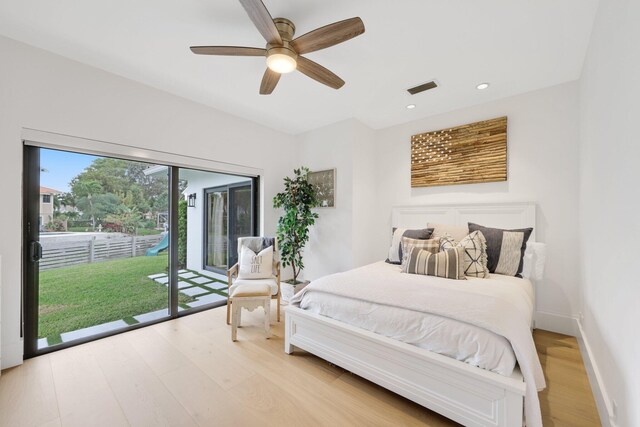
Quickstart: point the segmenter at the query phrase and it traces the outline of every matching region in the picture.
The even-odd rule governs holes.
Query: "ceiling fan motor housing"
[[[267,51],[267,63],[269,67],[278,72],[289,72],[294,70],[298,55],[296,51],[289,45],[295,33],[295,25],[289,20],[285,18],[275,18],[273,21],[282,39],[283,44],[274,44],[268,43],[266,47]],[[288,66],[285,70],[281,70],[276,66],[270,65],[271,62],[269,58],[280,62],[281,64],[283,59],[289,64],[294,64]],[[287,60],[281,56],[285,56],[292,59]]]
[[[273,21],[281,37],[284,41],[288,42],[292,40],[295,33],[295,26],[292,21],[285,18],[274,18]]]

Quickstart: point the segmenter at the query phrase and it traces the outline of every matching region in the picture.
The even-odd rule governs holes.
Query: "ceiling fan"
[[[362,20],[358,17],[352,18],[330,24],[312,31],[294,39],[295,25],[290,20],[283,18],[272,18],[269,12],[261,0],[239,0],[242,5],[258,30],[267,42],[266,48],[226,46],[194,46],[190,48],[193,53],[205,55],[246,56],[266,56],[267,67],[260,86],[260,94],[267,95],[273,92],[282,74],[297,70],[311,78],[334,89],[338,89],[343,86],[345,82],[335,74],[324,67],[300,55],[323,49],[341,43],[364,33],[365,29]]]

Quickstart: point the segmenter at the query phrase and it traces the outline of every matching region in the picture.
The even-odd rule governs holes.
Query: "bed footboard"
[[[285,308],[285,352],[291,354],[298,347],[386,388],[466,426],[488,426],[521,427],[523,423],[523,402],[525,387],[521,373],[517,370],[509,377],[474,367],[465,363],[322,316],[302,310],[294,305]]]

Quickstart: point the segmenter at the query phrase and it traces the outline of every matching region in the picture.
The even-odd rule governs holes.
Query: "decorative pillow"
[[[440,251],[456,247],[460,247],[464,249],[464,272],[466,276],[485,278],[489,276],[489,272],[487,264],[486,240],[481,231],[474,231],[456,244],[455,240],[450,235],[440,238]]]
[[[523,266],[523,259],[526,248],[526,243],[534,228],[508,230],[486,227],[473,223],[469,223],[469,228],[470,232],[477,231],[481,231],[485,238],[487,243],[488,268],[490,273],[502,274],[510,276],[521,277]]]
[[[461,247],[446,249],[435,254],[426,250],[417,248],[413,248],[408,258],[408,261],[402,271],[406,273],[427,275],[459,280],[465,280],[464,269],[464,249]]]
[[[432,237],[435,238],[443,237],[448,234],[453,237],[456,241],[460,241],[471,232],[466,226],[460,226],[448,224],[428,223],[427,227],[433,228],[434,230]]]
[[[264,249],[257,254],[246,246],[242,246],[239,262],[238,279],[267,279],[272,277],[273,250],[273,246],[270,246]]]
[[[417,248],[425,250],[435,254],[439,252],[440,239],[430,239],[426,240],[414,239],[403,236],[401,245],[402,247],[402,268],[404,269],[406,263],[413,249]]]
[[[421,240],[427,240],[432,236],[433,228],[421,229],[394,228],[393,233],[392,242],[386,262],[393,264],[400,264],[403,258],[402,251],[403,251],[401,241],[403,237]]]

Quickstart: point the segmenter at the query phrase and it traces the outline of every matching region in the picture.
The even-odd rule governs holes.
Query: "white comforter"
[[[474,327],[467,328],[467,334],[475,338],[483,335],[476,330],[481,328],[503,337],[510,342],[526,382],[525,412],[528,426],[533,427],[542,425],[537,391],[545,388],[545,381],[530,330],[530,320],[533,307],[530,288],[512,283],[514,279],[493,275],[488,279],[471,279],[461,281],[401,273],[399,267],[380,262],[346,272],[324,277],[313,282],[292,299],[292,303],[299,303],[303,308],[316,304],[325,304],[324,310],[327,314],[327,302],[336,307],[349,308],[354,313],[372,304],[390,316],[388,324],[397,319],[398,312],[414,312],[433,316],[432,320],[439,317],[456,320],[447,324],[465,328],[460,322]],[[491,370],[501,371],[509,364],[508,353],[502,352],[504,359],[503,366]],[[369,329],[391,337],[388,327],[380,330]],[[342,315],[338,320],[348,321],[349,315]],[[477,366],[483,366],[481,358],[487,356],[479,356]],[[442,347],[442,343],[435,343],[434,347]],[[464,329],[457,329],[460,334],[464,335]],[[374,321],[369,326],[382,323]],[[416,337],[409,332],[406,337]],[[484,334],[488,341],[491,334]],[[415,322],[404,323],[416,326]],[[403,321],[395,324],[402,325]]]

